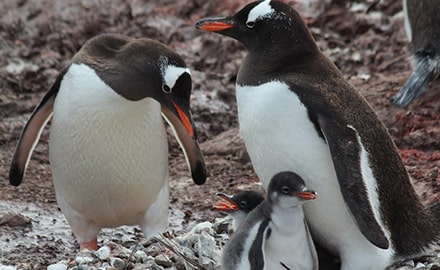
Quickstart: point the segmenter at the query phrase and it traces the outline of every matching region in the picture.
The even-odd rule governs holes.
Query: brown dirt
[[[36,224],[42,216],[52,215],[54,225],[58,218],[62,219],[57,208],[49,166],[47,149],[48,129],[44,131],[41,139],[34,152],[23,183],[18,187],[10,186],[7,177],[11,158],[19,133],[34,107],[54,80],[58,72],[86,40],[97,34],[107,32],[154,38],[168,44],[181,54],[192,71],[193,83],[192,111],[200,134],[201,146],[205,154],[209,178],[205,186],[195,186],[189,178],[185,162],[174,138],[170,137],[170,165],[172,184],[171,200],[173,213],[182,214],[183,219],[173,219],[180,231],[188,222],[211,220],[220,214],[211,211],[215,192],[222,191],[231,193],[240,188],[255,188],[261,190],[241,141],[238,136],[234,84],[238,69],[245,52],[243,46],[233,40],[212,34],[198,32],[193,26],[199,18],[231,14],[248,1],[216,1],[188,0],[183,4],[175,0],[167,0],[155,5],[153,1],[93,0],[55,1],[43,0],[5,0],[0,2],[0,204],[1,216],[7,212],[24,212],[36,205],[46,212],[32,218]],[[351,82],[370,103],[389,130],[398,147],[418,193],[426,206],[439,202],[440,178],[440,82],[433,82],[424,95],[407,108],[398,108],[390,104],[390,100],[411,72],[405,49],[406,43],[400,1],[388,0],[382,1],[366,14],[370,1],[357,1],[351,4],[342,0],[333,0],[317,18],[308,18],[313,33],[322,50],[331,58]],[[26,269],[40,268],[65,258],[73,258],[78,248],[69,232],[61,242],[57,236],[30,236],[33,226],[25,225],[20,227],[0,226],[0,250],[0,264],[17,264]],[[4,247],[12,243],[11,250]]]

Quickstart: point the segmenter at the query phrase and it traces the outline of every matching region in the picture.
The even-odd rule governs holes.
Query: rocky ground
[[[55,269],[93,269],[97,267],[108,269],[199,269],[173,251],[180,252],[208,269],[215,268],[221,245],[228,237],[218,219],[222,215],[212,210],[216,191],[232,193],[238,189],[251,188],[262,190],[250,164],[248,156],[238,135],[234,86],[237,71],[245,53],[243,46],[228,38],[195,30],[193,25],[199,18],[231,14],[248,1],[235,1],[171,0],[155,1],[125,0],[74,0],[70,1],[28,0],[2,0],[0,4],[0,269],[44,269],[49,265]],[[23,183],[18,187],[10,186],[7,177],[11,158],[19,133],[34,107],[53,82],[58,72],[87,39],[104,32],[121,33],[136,37],[148,37],[157,39],[169,45],[182,55],[192,72],[193,82],[192,110],[200,135],[201,147],[205,154],[209,178],[205,186],[194,186],[188,174],[185,162],[174,138],[170,135],[171,215],[168,237],[152,241],[144,241],[141,233],[137,228],[124,227],[114,230],[104,230],[99,243],[103,248],[99,253],[77,254],[78,247],[64,218],[57,207],[47,155],[48,129],[44,131],[41,139],[34,152]],[[440,82],[433,83],[422,97],[407,108],[398,108],[390,104],[391,98],[404,83],[411,72],[405,49],[406,43],[400,1],[384,0],[375,5],[370,1],[326,0],[312,6],[298,0],[288,2],[298,8],[306,19],[320,47],[336,64],[351,82],[370,103],[389,130],[398,147],[420,197],[426,206],[440,202]],[[397,266],[391,269],[439,269],[440,259],[435,255]],[[134,246],[138,247],[130,258]],[[209,255],[201,253],[210,249]]]

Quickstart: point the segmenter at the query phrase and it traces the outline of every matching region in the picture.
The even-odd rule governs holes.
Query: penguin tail
[[[400,107],[403,107],[408,105],[422,94],[430,82],[438,76],[439,72],[440,61],[436,61],[429,56],[425,56],[418,59],[419,60],[412,73],[404,85],[395,96],[393,100],[393,103]]]

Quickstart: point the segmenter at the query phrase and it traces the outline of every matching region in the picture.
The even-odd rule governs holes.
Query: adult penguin
[[[248,51],[237,76],[236,89],[240,132],[256,172],[266,188],[272,175],[280,171],[294,171],[300,175],[308,186],[322,195],[316,203],[304,205],[305,214],[313,236],[316,241],[340,257],[343,270],[354,269],[383,269],[396,259],[417,256],[439,245],[440,226],[432,214],[423,207],[410,181],[404,165],[388,132],[364,98],[350,85],[338,69],[319,49],[300,15],[292,8],[283,2],[266,0],[250,3],[231,17],[204,19],[195,24],[198,29],[217,33],[234,38],[243,43]]]
[[[46,123],[53,115],[50,129],[49,158],[58,203],[73,231],[81,249],[97,249],[97,236],[101,228],[125,225],[139,225],[147,238],[164,230],[167,225],[169,200],[167,135],[161,114],[173,128],[184,151],[195,184],[204,184],[206,177],[204,160],[197,141],[197,134],[190,112],[191,79],[189,70],[180,56],[163,44],[147,38],[137,39],[115,34],[104,34],[87,41],[68,66],[62,70],[52,87],[43,98],[32,114],[21,134],[12,161],[9,177],[11,185],[18,186],[21,182],[32,152]]]

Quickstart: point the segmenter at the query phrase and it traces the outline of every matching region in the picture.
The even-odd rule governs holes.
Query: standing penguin
[[[316,193],[306,187],[304,181],[296,174],[292,172],[280,172],[271,179],[268,189],[267,199],[258,205],[255,209],[251,211],[225,246],[222,255],[222,269],[229,270],[258,270],[269,269],[273,270],[282,269],[309,270],[318,269],[318,263],[315,249],[304,216],[302,205],[305,202],[316,198]]]
[[[264,200],[263,196],[257,192],[252,190],[243,190],[233,195],[229,195],[222,193],[216,193],[225,201],[218,201],[214,207],[216,209],[220,211],[226,212],[232,219],[232,228],[234,232],[237,231],[238,227],[243,221],[250,212]]]
[[[168,148],[166,132],[161,113],[172,127],[185,154],[195,184],[203,184],[206,179],[204,160],[197,141],[197,134],[190,112],[191,79],[189,70],[180,56],[161,43],[147,38],[136,39],[120,35],[106,34],[91,38],[73,58],[71,62],[60,74],[51,88],[31,115],[20,136],[12,161],[9,177],[12,185],[18,186],[21,182],[32,152],[46,123],[53,114],[50,130],[49,155],[57,201],[80,245],[80,249],[97,249],[97,236],[101,228],[125,225],[139,225],[147,238],[164,230],[167,226],[169,201],[168,166]]]
[[[237,77],[236,88],[240,132],[256,173],[266,188],[272,176],[279,171],[294,171],[303,178],[308,187],[323,193],[319,200],[312,204],[305,204],[305,215],[315,240],[328,250],[340,257],[343,270],[383,269],[395,259],[419,255],[438,245],[440,234],[440,226],[432,214],[425,209],[419,200],[410,181],[404,165],[388,132],[366,101],[345,79],[338,69],[319,49],[303,20],[295,10],[283,2],[266,0],[250,3],[231,17],[200,20],[196,26],[200,30],[209,31],[232,37],[243,43],[249,52],[243,61]]]
[[[411,56],[413,71],[405,84],[396,95],[393,102],[399,106],[407,106],[421,95],[427,87],[429,83],[437,78],[440,73],[440,4],[438,0],[403,0],[403,4],[405,20],[405,29],[409,42],[409,49]]]

